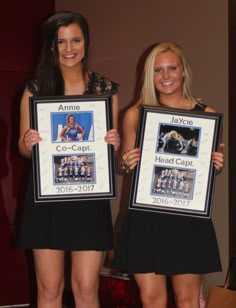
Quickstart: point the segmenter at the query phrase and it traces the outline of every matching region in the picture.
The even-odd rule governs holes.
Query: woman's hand
[[[120,138],[118,133],[116,129],[112,129],[108,131],[104,139],[108,144],[112,144],[114,147],[114,148],[116,152],[119,148],[120,144]]]
[[[132,170],[134,169],[138,162],[140,158],[140,148],[136,148],[131,150],[130,150],[122,154],[122,170],[126,172],[127,173]]]
[[[220,144],[220,152],[214,152],[212,153],[212,157],[213,163],[217,171],[217,172],[221,172],[223,168],[224,164],[224,157],[223,152],[224,144]]]
[[[42,141],[42,139],[39,134],[38,131],[32,129],[28,129],[24,135],[23,140],[24,145],[26,149],[30,152],[32,151],[32,146],[36,144],[41,141]]]

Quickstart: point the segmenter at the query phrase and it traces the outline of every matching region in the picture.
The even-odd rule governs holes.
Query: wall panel
[[[148,0],[144,1],[130,0],[125,2],[104,0],[99,1],[85,0],[55,0],[56,10],[67,9],[78,11],[85,15],[89,21],[91,33],[91,47],[92,51],[91,60],[92,68],[104,74],[120,84],[120,105],[121,109],[120,123],[122,119],[122,111],[133,101],[136,78],[137,64],[146,48],[155,42],[165,40],[173,40],[179,43],[184,49],[193,71],[193,92],[196,97],[201,97],[208,104],[220,112],[224,112],[224,135],[226,163],[224,171],[217,177],[214,202],[213,215],[214,222],[219,242],[223,268],[223,273],[212,274],[207,276],[206,285],[223,284],[224,277],[228,262],[228,140],[228,0],[213,1],[193,0],[168,1],[164,0]],[[113,203],[113,214],[114,220],[123,216],[123,212],[120,216],[119,208],[123,210],[127,204],[127,184],[123,185],[123,178],[118,175],[119,191],[119,199]]]
[[[2,1],[0,5],[1,16],[0,23],[0,38],[1,42],[0,55],[0,88],[1,92],[0,111],[1,130],[0,131],[0,212],[0,305],[15,305],[29,302],[31,294],[30,289],[32,285],[32,280],[30,267],[31,259],[24,251],[16,248],[16,240],[18,225],[20,218],[27,181],[27,171],[30,163],[19,156],[17,146],[19,130],[19,114],[20,100],[25,83],[32,75],[38,55],[41,38],[40,29],[42,21],[50,14],[54,11],[54,0],[34,1],[21,0],[23,1]]]

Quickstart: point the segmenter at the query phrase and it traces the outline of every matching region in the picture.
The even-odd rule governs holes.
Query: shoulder
[[[139,114],[140,109],[140,105],[136,103],[136,104],[127,109],[125,113],[125,117],[130,118],[137,117]]]
[[[194,108],[194,110],[200,111],[211,112],[216,112],[216,110],[204,103],[200,100],[196,100],[196,104]]]
[[[124,115],[124,122],[125,122],[132,125],[137,126],[137,124],[139,116],[140,108],[140,104],[136,103],[136,104],[127,109]]]
[[[26,87],[32,95],[36,96],[38,93],[38,84],[36,80],[30,80],[26,83]]]
[[[208,105],[205,109],[206,112],[216,112],[216,110],[209,106]]]
[[[204,110],[208,107],[207,106],[202,100],[203,99],[197,98],[199,99],[195,99],[195,105],[193,109],[193,110],[200,111],[206,111]]]
[[[115,82],[104,76],[96,72],[91,71],[89,74],[89,79],[87,92],[88,90],[89,94],[99,94],[112,95],[117,94],[119,85]]]

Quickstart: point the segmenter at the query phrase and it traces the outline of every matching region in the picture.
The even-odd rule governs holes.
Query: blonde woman
[[[199,308],[199,297],[202,280],[204,274],[221,270],[221,265],[217,242],[213,225],[211,219],[205,219],[140,211],[128,210],[124,223],[115,257],[115,266],[120,269],[130,274],[134,274],[135,278],[140,289],[141,298],[144,308],[167,308],[167,276],[171,277],[177,306],[179,308]],[[140,149],[134,148],[138,122],[139,108],[142,104],[187,110],[198,110],[210,112],[216,111],[212,108],[195,100],[190,91],[190,72],[183,51],[177,44],[170,42],[163,42],[156,45],[152,50],[146,60],[144,71],[142,89],[139,101],[126,112],[123,123],[122,166],[128,174],[135,168],[140,157]],[[224,158],[222,152],[213,152],[212,159],[217,172],[222,169]]]

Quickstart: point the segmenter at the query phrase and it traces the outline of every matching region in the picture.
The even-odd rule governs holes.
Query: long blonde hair
[[[143,84],[140,96],[140,103],[148,105],[159,105],[160,103],[158,99],[159,94],[154,84],[154,65],[156,57],[161,54],[168,51],[175,53],[179,58],[183,67],[183,71],[184,75],[182,85],[182,93],[184,97],[191,101],[195,101],[192,95],[190,90],[191,76],[191,71],[188,65],[185,57],[183,51],[180,46],[173,42],[161,42],[156,45],[151,51],[148,56],[145,62],[143,77]]]

